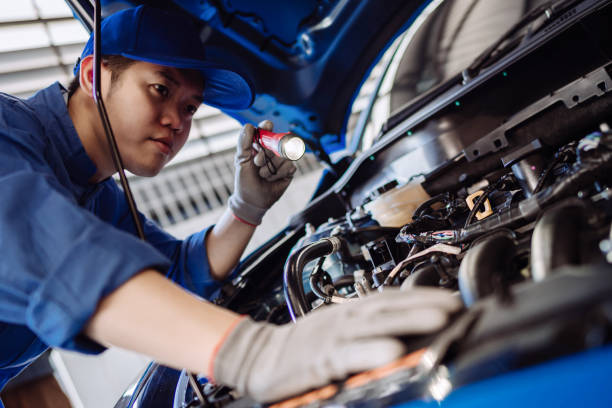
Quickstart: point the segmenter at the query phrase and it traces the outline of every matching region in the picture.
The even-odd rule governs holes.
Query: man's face
[[[104,97],[105,103],[124,166],[128,171],[141,176],[154,176],[175,156],[185,143],[189,134],[193,115],[202,101],[203,83],[200,74],[196,71],[177,69],[139,61],[128,67],[112,85]]]

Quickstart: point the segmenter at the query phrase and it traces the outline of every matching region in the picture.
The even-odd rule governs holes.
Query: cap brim
[[[186,59],[179,59],[175,58],[170,62],[162,56],[157,57],[153,55],[145,57],[122,52],[123,57],[177,68],[192,69],[199,70],[202,74],[205,84],[203,97],[204,103],[217,108],[231,110],[244,110],[251,106],[254,96],[252,92],[251,87],[245,78],[241,75],[226,68],[198,60]]]

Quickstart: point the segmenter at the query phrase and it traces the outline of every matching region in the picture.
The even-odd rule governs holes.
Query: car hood
[[[174,0],[170,6],[181,8],[189,13],[203,25],[202,37],[209,59],[227,65],[244,75],[254,88],[255,100],[248,110],[225,112],[241,122],[257,123],[265,119],[272,119],[278,131],[291,130],[330,153],[345,147],[345,134],[352,103],[369,72],[395,37],[411,24],[428,2],[420,0],[386,0],[383,8],[380,1],[368,0],[297,0],[286,2],[263,0],[255,2],[246,0]],[[93,9],[89,0],[67,0],[72,6],[76,16],[90,29]],[[144,4],[159,4],[163,2],[153,0],[117,1],[102,1],[104,16],[126,7]]]

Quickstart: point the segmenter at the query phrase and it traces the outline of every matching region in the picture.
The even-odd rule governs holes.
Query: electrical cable
[[[321,269],[326,257],[324,256],[318,259],[318,261],[315,267],[311,273],[309,279],[310,286],[312,291],[317,297],[321,299],[326,303],[331,303],[331,296],[321,290],[319,286],[319,282],[321,277],[325,272]]]
[[[322,256],[319,260],[310,275],[309,282],[313,293],[326,304],[335,303],[345,303],[350,298],[339,295],[335,285],[337,284],[341,287],[343,283],[347,283],[350,279],[351,286],[354,282],[354,278],[351,276],[344,276],[339,279],[338,282],[333,282],[329,274],[325,271],[321,269],[326,257],[327,256]],[[324,291],[319,285],[320,282],[327,283],[328,290]],[[348,278],[343,282],[342,278]]]
[[[555,167],[562,162],[567,158],[567,154],[559,154],[551,161],[542,173],[540,177],[537,182],[536,186],[534,187],[533,194],[535,194],[542,190],[543,187]]]
[[[468,216],[464,225],[464,228],[470,225],[474,218],[476,214],[479,210],[481,205],[483,204],[488,197],[492,190],[489,185],[484,191],[482,195],[479,196]]]
[[[491,184],[485,188],[483,194],[479,196],[477,201],[475,203],[468,216],[464,225],[464,229],[465,228],[470,225],[474,218],[477,212],[479,211],[480,207],[490,195],[492,191],[496,189],[512,176],[505,175],[498,179],[495,183]]]
[[[427,211],[432,210],[431,206],[436,203],[441,202],[443,203],[451,200],[451,197],[449,193],[441,193],[431,198],[424,202],[415,210],[413,214],[413,218],[419,218],[428,214],[423,214]]]
[[[457,255],[461,252],[461,248],[449,245],[438,243],[417,253],[410,254],[403,260],[396,265],[389,274],[383,283],[383,286],[387,286],[391,284],[397,274],[403,269],[407,267],[410,263],[415,261],[420,260],[432,253],[437,253],[437,252],[450,254]]]
[[[578,193],[583,186],[597,181],[607,183],[612,180],[612,152],[606,148],[600,150],[596,156],[590,157],[582,163],[582,166],[556,183],[520,202],[517,207],[513,207],[503,212],[492,215],[479,222],[460,229],[452,230],[433,231],[415,234],[403,230],[398,238],[407,243],[419,242],[426,244],[444,243],[449,244],[458,244],[473,240],[494,229],[501,228],[514,228],[520,225],[524,225],[534,220],[541,211],[556,202]]]

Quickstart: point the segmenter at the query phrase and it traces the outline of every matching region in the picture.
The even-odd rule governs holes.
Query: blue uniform
[[[182,241],[171,236],[142,216],[147,242],[139,241],[122,192],[111,178],[97,184],[87,183],[97,170],[85,152],[68,113],[63,88],[57,82],[25,101],[0,93],[0,389],[23,368],[50,346],[92,353],[102,352],[104,348],[80,334],[84,325],[94,312],[99,300],[143,269],[154,268],[189,290],[208,298],[221,284],[212,279],[204,243],[207,229]]]

